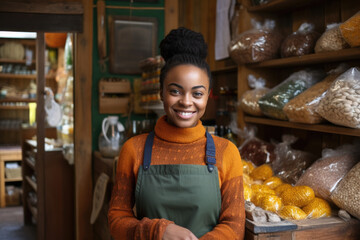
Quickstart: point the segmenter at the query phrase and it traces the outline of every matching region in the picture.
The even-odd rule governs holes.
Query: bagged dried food
[[[296,206],[301,208],[307,205],[314,200],[315,196],[315,194],[312,188],[308,186],[294,186],[296,187],[289,188],[282,192],[280,196],[282,200],[284,205],[291,205]]]
[[[318,38],[320,37],[320,33],[316,32],[314,29],[314,25],[310,23],[303,23],[296,32],[294,32],[285,38],[281,45],[281,57],[286,58],[284,57],[300,56],[312,53],[314,52],[314,47]]]
[[[304,172],[317,158],[316,156],[311,153],[299,150],[294,149],[290,146],[297,141],[296,137],[292,135],[282,135],[282,142],[276,144],[275,151],[277,157],[275,161],[273,161],[271,165],[273,169],[275,175],[279,177],[284,181],[291,184],[295,184],[299,178]]]
[[[283,206],[279,211],[279,216],[284,219],[293,220],[299,220],[306,219],[307,215],[301,208],[295,206],[289,205],[285,205],[287,206]]]
[[[243,93],[241,97],[240,106],[243,111],[248,114],[256,116],[261,116],[263,115],[259,106],[258,101],[261,97],[265,95],[270,89],[264,86],[266,85],[265,79],[261,78],[256,78],[254,75],[250,74],[248,76],[248,84],[251,89],[253,90],[249,90]]]
[[[331,23],[333,24],[328,24],[325,31],[320,37],[317,41],[314,49],[315,53],[326,52],[333,51],[337,51],[342,49],[349,48],[349,46],[343,37],[339,28],[340,23]]]
[[[315,197],[311,202],[302,208],[303,211],[307,214],[307,218],[315,219],[317,218],[326,217],[330,217],[331,215],[331,208],[329,204],[326,200],[319,198]]]
[[[299,179],[295,185],[306,185],[312,188],[317,196],[322,198],[328,201],[331,201],[330,196],[336,187],[339,182],[354,165],[358,162],[359,152],[359,146],[354,144],[347,144],[339,147],[335,149],[324,149],[322,152],[322,157],[314,162],[304,173]]]
[[[282,180],[278,177],[277,176],[273,176],[267,179],[263,182],[263,185],[265,185],[272,189],[276,189],[279,186],[283,184]]]
[[[352,67],[338,77],[332,84],[328,90],[325,95],[321,100],[316,110],[321,116],[330,122],[336,124],[349,127],[356,128],[360,128],[360,72],[358,67]]]
[[[264,164],[256,168],[251,172],[250,177],[251,177],[255,180],[260,180],[264,181],[269,178],[273,176],[273,171],[269,164]]]
[[[352,47],[356,47],[360,46],[360,11],[358,12],[339,26],[341,33],[346,42]]]
[[[237,38],[230,42],[229,49],[230,56],[235,62],[239,64],[260,62],[266,60],[277,58],[279,54],[279,49],[281,44],[282,38],[281,34],[275,30],[275,21],[270,19],[265,20],[263,24],[253,19],[251,21],[253,29],[244,32],[240,34]]]
[[[339,207],[345,210],[360,220],[360,200],[359,202],[360,196],[360,163],[357,163],[346,175],[341,181],[335,189],[331,195],[331,200]]]
[[[282,120],[288,120],[285,114],[283,111],[283,107],[292,99],[319,81],[324,78],[324,73],[319,70],[302,70],[292,74],[286,79],[281,83],[273,88],[258,101],[260,108],[264,115],[274,118]]]
[[[275,195],[270,195],[270,194],[261,198],[260,205],[261,208],[267,211],[273,212],[275,213],[280,210],[280,209],[282,206],[282,202],[281,198]]]
[[[320,101],[323,97],[328,89],[338,76],[342,73],[347,69],[347,65],[341,64],[336,68],[330,71],[329,72],[326,78],[309,88],[291,100],[284,106],[283,110],[287,117],[289,121],[303,123],[312,124],[320,123],[325,120],[315,111],[318,106]]]

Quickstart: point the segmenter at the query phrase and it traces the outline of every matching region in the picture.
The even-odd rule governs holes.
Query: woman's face
[[[161,95],[165,111],[167,115],[168,122],[178,127],[185,128],[196,126],[199,119],[204,115],[209,95],[209,79],[206,73],[201,69],[192,65],[180,65],[173,68],[168,72],[164,81]]]

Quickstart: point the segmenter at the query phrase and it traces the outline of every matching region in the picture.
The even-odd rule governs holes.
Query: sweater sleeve
[[[221,196],[222,200],[221,211],[218,223],[213,230],[209,232],[200,238],[201,240],[220,239],[244,239],[245,225],[245,213],[244,202],[242,168],[242,164],[239,152],[236,146],[229,142],[229,143],[224,152],[222,166],[222,173],[220,176],[222,181],[221,188]]]
[[[123,146],[120,153],[116,173],[116,179],[113,186],[108,215],[108,221],[112,237],[116,240],[121,239],[125,240],[136,239],[160,240],[168,224],[174,223],[165,219],[154,219],[144,218],[140,220],[136,218],[133,210],[134,206],[135,198],[134,199],[135,194],[136,176],[138,171],[137,156],[134,145],[134,139],[129,139]]]

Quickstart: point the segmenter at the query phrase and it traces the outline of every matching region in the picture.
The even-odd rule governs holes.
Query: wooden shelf
[[[1,106],[0,104],[0,109],[9,110],[27,110],[30,108],[27,106]]]
[[[30,159],[30,157],[26,157],[25,159],[25,163],[33,170],[35,170],[35,161]]]
[[[236,74],[237,70],[237,65],[232,66],[226,67],[220,69],[212,70],[211,73],[214,74],[219,74],[228,73],[235,72]]]
[[[25,178],[29,184],[34,190],[36,193],[37,191],[37,185],[29,176],[25,176]]]
[[[15,98],[8,98],[0,99],[0,103],[5,102],[36,102],[36,99],[34,98],[23,98],[17,97],[19,98],[13,97]]]
[[[0,78],[4,78],[19,79],[33,79],[35,80],[37,76],[36,74],[12,74],[4,73],[0,73]],[[55,79],[55,76],[46,76],[46,79]]]
[[[0,58],[0,63],[8,63],[21,64],[25,64],[26,62],[26,60],[24,59],[20,60],[10,59],[6,59],[2,58],[1,60]],[[37,62],[34,60],[32,60],[31,64],[35,64]]]
[[[339,126],[333,125],[329,123],[330,124],[304,124],[278,120],[265,118],[253,117],[249,116],[245,116],[243,120],[247,123],[250,123],[266,125],[281,127],[288,128],[299,129],[318,132],[329,133],[344,135],[360,137],[360,129],[356,129]]]
[[[37,220],[37,208],[31,205],[29,201],[26,201],[29,203],[27,204],[30,211],[36,222]]]
[[[255,68],[276,67],[301,66],[334,62],[346,61],[350,60],[359,59],[360,57],[360,48],[350,48],[337,51],[311,54],[300,56],[287,58],[275,59],[257,63],[250,64],[246,64],[247,67]]]
[[[5,178],[5,182],[18,182],[22,181],[22,178],[20,177],[18,178]]]
[[[262,12],[290,12],[292,11],[306,6],[318,4],[325,1],[326,0],[272,0],[268,2],[268,3],[255,6],[249,6],[246,11],[259,13]]]

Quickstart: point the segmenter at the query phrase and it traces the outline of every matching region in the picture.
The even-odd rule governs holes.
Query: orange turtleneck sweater
[[[138,172],[139,167],[143,164],[143,154],[147,133],[130,138],[123,146],[119,156],[116,174],[116,180],[114,184],[108,215],[108,219],[111,233],[114,239],[120,239],[127,240],[131,239],[152,240],[161,240],[167,225],[174,222],[164,219],[153,219],[145,218],[138,220],[135,216],[133,211],[134,203],[134,195]],[[201,239],[244,239],[245,217],[241,158],[237,147],[229,141],[223,138],[213,136],[214,141],[216,148],[216,163],[219,173],[219,187],[221,191],[222,204],[219,222],[213,230],[201,237]],[[153,146],[152,158],[151,165],[170,164],[192,164],[205,165],[205,148],[206,142],[205,129],[200,120],[196,127],[190,128],[179,128],[169,124],[165,116],[159,119],[155,127],[155,136]]]

